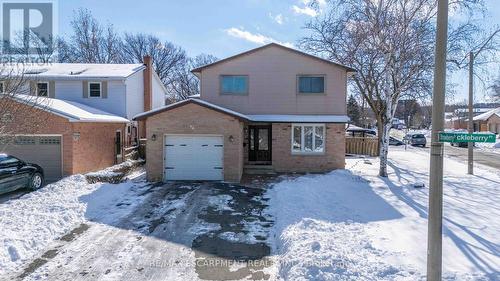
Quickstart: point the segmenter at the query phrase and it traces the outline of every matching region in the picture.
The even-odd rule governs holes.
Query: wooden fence
[[[346,154],[366,155],[371,156],[378,156],[378,138],[360,137],[346,137]]]

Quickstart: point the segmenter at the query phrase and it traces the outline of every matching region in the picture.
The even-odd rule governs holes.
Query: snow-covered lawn
[[[322,175],[308,175],[279,182],[268,193],[271,214],[275,217],[274,235],[275,241],[273,246],[277,262],[277,274],[285,280],[424,280],[426,267],[428,180],[429,150],[391,148],[389,156],[390,162],[389,179],[377,177],[378,160],[348,159],[346,170],[341,170]],[[500,280],[500,171],[477,166],[474,176],[466,175],[467,165],[445,157],[444,202],[444,236],[443,259],[445,280]],[[415,189],[413,183],[425,182],[426,188]]]
[[[89,184],[83,175],[74,175],[48,185],[37,191],[29,193],[17,199],[0,204],[0,276],[15,270],[19,270],[19,266],[34,258],[51,243],[84,222],[92,220],[111,224],[117,219],[122,217],[132,210],[144,198],[138,194],[145,188],[144,171],[139,170],[129,175],[124,183],[117,184],[101,183]]]

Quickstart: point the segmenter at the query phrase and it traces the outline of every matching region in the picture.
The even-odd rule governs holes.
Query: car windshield
[[[416,134],[411,136],[413,137],[411,138],[424,138],[426,137],[422,134]]]
[[[5,157],[0,156],[0,165],[2,166],[14,164],[18,162],[20,161],[16,158],[11,156],[3,156]]]

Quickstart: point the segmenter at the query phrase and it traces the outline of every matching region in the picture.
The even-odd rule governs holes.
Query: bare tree
[[[0,151],[14,140],[17,134],[37,134],[46,124],[47,120],[39,112],[50,105],[50,99],[46,98],[37,97],[34,92],[34,88],[30,87],[30,84],[36,83],[35,78],[25,74],[28,68],[15,64],[0,65]]]
[[[194,95],[200,94],[200,87],[199,78],[194,75],[191,70],[198,67],[212,63],[218,60],[215,56],[206,54],[201,54],[193,58],[189,58],[182,68],[177,69],[175,76],[175,80],[169,86],[170,93],[173,94],[169,98],[170,101],[176,101],[186,99]]]
[[[490,87],[492,91],[492,95],[493,99],[500,102],[500,74],[495,80],[491,86]]]
[[[57,41],[58,47],[59,57],[65,62],[96,63],[116,63],[120,61],[120,39],[118,35],[111,24],[104,27],[94,18],[89,10],[85,9],[80,9],[75,12],[75,16],[71,23],[73,30],[72,36],[66,41]]]
[[[362,96],[374,113],[377,123],[380,152],[380,176],[387,177],[387,160],[389,136],[392,120],[400,97],[419,98],[430,95],[432,90],[433,50],[435,35],[436,0],[331,0],[329,9],[324,16],[310,22],[305,27],[312,33],[300,40],[300,46],[306,50],[350,66],[357,70],[351,82],[356,93]],[[470,35],[474,27],[468,23],[450,31],[450,45],[461,46],[458,42]],[[458,0],[452,2],[453,7],[463,7],[476,5],[477,0]]]
[[[166,87],[168,87],[175,79],[175,73],[187,63],[187,55],[183,49],[167,41],[163,42],[156,36],[140,33],[138,34],[125,34],[123,42],[121,46],[121,60],[125,63],[142,63],[145,55],[151,56],[153,60],[153,67]]]

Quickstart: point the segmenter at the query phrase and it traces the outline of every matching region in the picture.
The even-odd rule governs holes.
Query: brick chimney
[[[146,67],[143,73],[144,73],[144,80],[143,78],[144,84],[144,111],[148,111],[152,109],[152,82],[153,76],[152,60],[151,56],[147,55],[143,57],[143,61]]]

